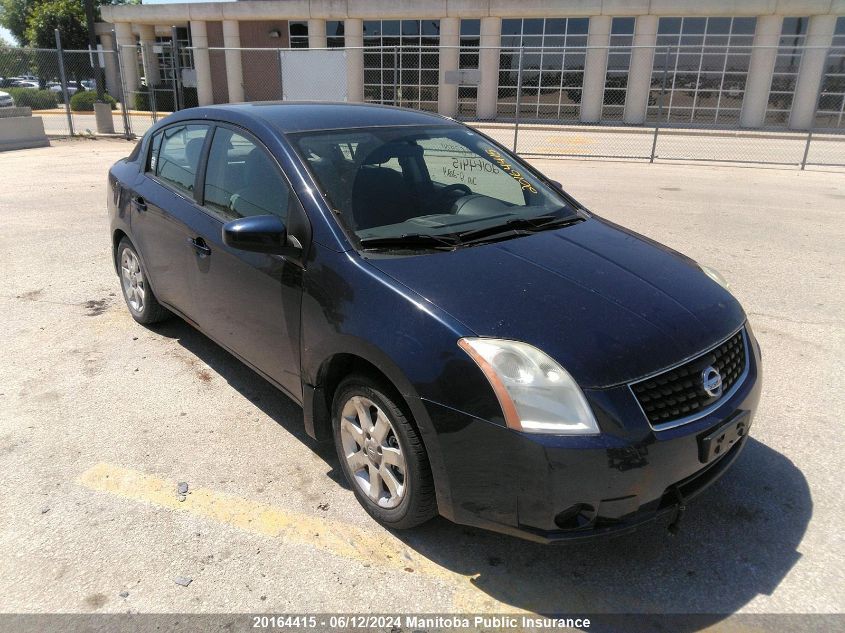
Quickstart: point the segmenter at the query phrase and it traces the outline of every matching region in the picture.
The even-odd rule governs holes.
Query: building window
[[[788,125],[799,70],[806,40],[806,34],[809,18],[805,17],[788,17],[784,18],[768,100],[765,118],[765,125],[782,127]]]
[[[845,16],[837,18],[831,50],[828,55],[823,77],[815,123],[816,127],[823,128],[845,128]]]
[[[460,46],[459,69],[479,69],[480,29],[480,19],[462,19],[460,26]],[[478,85],[458,85],[458,115],[471,118],[476,116],[477,112]]]
[[[437,111],[439,76],[439,20],[365,20],[363,25],[364,33],[364,101],[401,106],[430,111]]]
[[[635,27],[635,17],[613,17],[611,26],[610,47],[608,51],[607,66],[604,89],[602,113],[602,120],[619,121],[623,119],[624,109],[627,93],[628,78]]]
[[[710,17],[706,18],[662,18],[659,22],[648,109],[648,120],[703,124],[736,124],[739,120],[746,82],[757,18]]]
[[[342,48],[345,46],[344,27],[344,22],[341,20],[328,20],[326,23],[327,45],[328,48]]]
[[[522,75],[520,101],[520,118],[579,120],[589,18],[548,18],[544,19],[502,19],[498,104],[498,115],[505,117],[514,117],[516,113],[517,90],[521,53],[522,57]]]
[[[309,48],[308,35],[308,25],[307,21],[291,21],[288,23],[289,27],[289,44],[290,48]]]

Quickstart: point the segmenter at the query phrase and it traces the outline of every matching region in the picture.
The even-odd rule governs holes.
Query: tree
[[[0,25],[9,30],[18,42],[26,42],[25,34],[27,26],[27,21],[34,5],[38,4],[40,0],[0,0]]]
[[[88,49],[87,31],[82,0],[0,0],[0,26],[7,28],[21,45],[54,48],[55,44],[53,29],[60,28],[64,48]],[[96,16],[99,20],[99,6],[115,4],[138,4],[141,0],[95,0]]]
[[[55,48],[55,37],[54,32],[57,28],[61,35],[63,49],[69,50],[80,50],[88,48],[88,35],[84,10],[82,4],[79,0],[46,0],[33,9],[27,21],[27,28],[25,34],[26,41],[32,46],[38,48]]]

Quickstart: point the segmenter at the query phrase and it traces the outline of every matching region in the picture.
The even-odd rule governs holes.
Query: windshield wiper
[[[394,248],[417,249],[415,248],[446,250],[452,250],[462,242],[456,236],[448,235],[438,235],[414,233],[396,236],[374,237],[364,238],[360,239],[360,243],[363,249],[368,250],[373,249]]]
[[[502,224],[464,232],[457,234],[463,244],[475,243],[512,234],[527,234],[532,232],[564,227],[583,221],[583,216],[572,216],[564,217],[548,215],[542,215],[529,218],[514,218]]]

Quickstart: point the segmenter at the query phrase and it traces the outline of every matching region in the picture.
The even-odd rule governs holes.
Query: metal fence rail
[[[445,112],[478,128],[521,155],[536,157],[566,157],[662,161],[718,162],[798,166],[845,167],[845,47],[817,48],[791,45],[788,50],[744,45],[499,47],[414,45],[332,49],[206,48],[182,47],[174,40],[101,51],[48,49],[0,48],[0,90],[12,91],[15,101],[32,107],[35,114],[43,117],[48,135],[92,134],[96,129],[93,111],[75,106],[75,93],[93,90],[96,68],[102,68],[108,94],[114,98],[114,130],[128,137],[141,134],[170,112],[204,103],[275,100],[350,100]],[[809,54],[824,55],[810,125],[789,129],[801,64]],[[749,125],[747,115],[751,60],[769,49],[777,58],[756,125]],[[488,84],[492,67],[496,81],[492,91],[481,84],[484,63]],[[196,78],[203,64],[210,81],[204,84]],[[15,78],[27,85],[5,88]],[[241,75],[233,82],[229,76],[233,69]]]

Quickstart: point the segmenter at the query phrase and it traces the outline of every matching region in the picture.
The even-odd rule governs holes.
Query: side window
[[[249,139],[228,129],[220,127],[216,131],[212,142],[207,165],[204,194],[205,206],[226,221],[243,217],[272,214],[287,220],[288,204],[292,194],[274,162],[266,152]]]
[[[148,167],[148,171],[152,172],[160,179],[185,192],[192,193],[206,135],[209,129],[207,125],[183,125],[166,128],[153,137]]]

